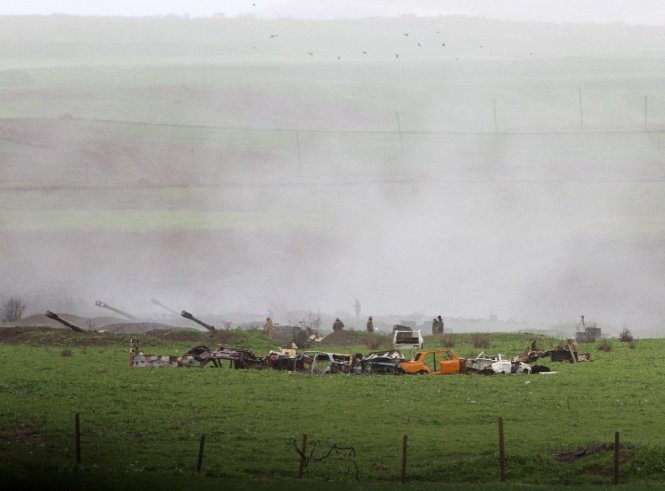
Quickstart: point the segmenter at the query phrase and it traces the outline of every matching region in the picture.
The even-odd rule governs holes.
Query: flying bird
[[[418,47],[421,47],[421,43],[419,41],[417,44]]]

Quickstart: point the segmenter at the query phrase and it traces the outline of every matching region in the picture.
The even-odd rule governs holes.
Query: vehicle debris
[[[373,352],[364,357],[360,354],[356,355],[356,362],[353,369],[354,373],[361,374],[380,374],[401,375],[405,373],[400,364],[404,359],[402,353],[398,350]]]
[[[416,353],[413,359],[408,361],[403,361],[399,363],[400,368],[406,373],[411,374],[435,374],[440,375],[461,373],[465,360],[457,356],[453,350],[449,349],[436,349],[434,350],[427,350]]]
[[[475,358],[466,359],[464,366],[465,373],[494,374],[502,373],[506,374],[515,373],[526,374],[531,373],[531,367],[527,364],[523,362],[518,358],[508,359],[504,358],[502,354],[490,355],[486,355],[483,351]]]
[[[295,370],[301,372],[317,374],[351,373],[353,357],[349,354],[343,354],[326,352],[310,351],[306,351],[295,358]]]
[[[222,367],[222,361],[230,361],[230,368],[262,368],[266,365],[263,358],[259,358],[251,351],[244,349],[228,348],[221,346],[215,351],[203,345],[195,346],[182,355],[161,355],[145,354],[139,350],[139,340],[131,339],[130,344],[130,366],[154,368],[165,367],[204,367],[210,363],[213,367]]]

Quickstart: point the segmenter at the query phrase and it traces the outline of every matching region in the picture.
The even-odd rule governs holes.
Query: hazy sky
[[[219,12],[229,16],[253,14],[263,18],[283,17],[328,19],[411,14],[423,16],[458,14],[527,21],[564,22],[625,22],[635,24],[652,24],[665,25],[665,2],[661,0],[428,0],[212,0],[116,0],[112,3],[86,0],[3,0],[0,4],[0,14],[44,14],[61,13],[73,15],[109,15],[140,16],[176,14],[180,15],[209,16]]]

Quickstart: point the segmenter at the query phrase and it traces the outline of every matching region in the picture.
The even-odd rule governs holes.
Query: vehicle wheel
[[[424,375],[428,373],[425,370],[421,370],[416,373],[418,375]]]
[[[494,373],[494,371],[490,368],[486,368],[488,369],[484,369],[481,373],[484,375],[493,375]]]

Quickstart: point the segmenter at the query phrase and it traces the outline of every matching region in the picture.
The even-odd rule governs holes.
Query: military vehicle
[[[55,320],[77,332],[87,332],[87,330],[73,323],[62,318],[56,314],[50,311],[46,311],[45,315],[49,318]]]
[[[181,310],[181,316],[188,319],[193,321],[199,324],[207,329],[212,332],[216,331],[216,328],[212,325],[205,322],[195,317],[195,316],[188,312],[183,310],[182,312]]]
[[[138,319],[136,317],[119,309],[113,307],[99,300],[95,302],[96,306],[110,310],[126,317],[130,319],[134,320]]]

